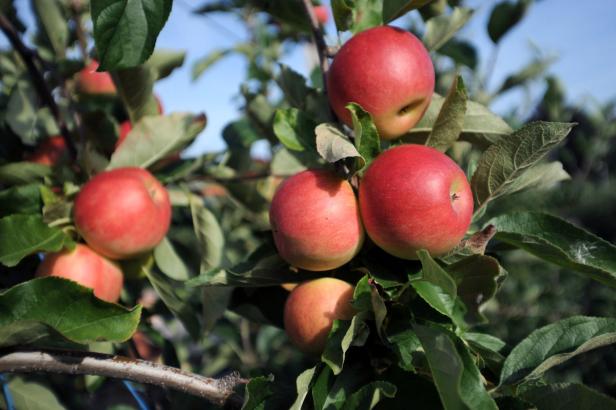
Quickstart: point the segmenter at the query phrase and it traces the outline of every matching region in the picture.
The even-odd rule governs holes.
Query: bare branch
[[[0,13],[0,29],[6,36],[15,50],[21,57],[24,62],[36,89],[44,104],[48,106],[59,128],[72,160],[76,158],[77,154],[76,148],[67,126],[55,101],[46,83],[42,73],[37,67],[34,61],[37,57],[36,53],[25,45],[10,21],[4,15]]]
[[[49,350],[11,351],[0,354],[0,373],[29,373],[38,372],[80,375],[88,374],[129,380],[177,390],[206,399],[215,404],[237,409],[241,408],[244,400],[233,391],[237,385],[249,382],[235,373],[220,379],[209,378],[183,371],[179,369],[151,362],[123,357],[90,352]]]
[[[327,94],[326,86],[327,80],[326,76],[329,69],[329,62],[328,58],[329,50],[324,38],[323,33],[315,13],[313,4],[312,4],[311,0],[303,0],[303,4],[307,15],[309,17],[312,34],[316,46],[323,78],[323,84],[324,92]]]

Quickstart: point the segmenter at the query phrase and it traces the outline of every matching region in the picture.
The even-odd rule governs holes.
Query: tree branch
[[[323,33],[315,13],[313,4],[312,4],[311,0],[303,0],[303,4],[305,9],[306,15],[309,17],[312,34],[316,46],[323,78],[323,88],[326,95],[327,93],[326,85],[327,83],[327,73],[329,69],[329,59],[328,61],[329,50],[324,38]]]
[[[36,89],[44,104],[48,106],[59,128],[70,155],[72,159],[75,159],[77,154],[76,148],[66,124],[41,72],[33,61],[36,57],[36,53],[28,48],[23,42],[10,21],[0,12],[0,30],[4,33],[15,50],[21,57],[24,62]]]
[[[235,373],[220,379],[209,378],[183,371],[179,369],[151,362],[123,357],[90,352],[50,350],[20,350],[0,353],[0,373],[25,373],[38,372],[80,375],[85,374],[124,379],[178,390],[188,394],[204,398],[217,405],[235,409],[241,408],[244,400],[233,391],[238,384],[247,384],[247,380],[241,378]]]

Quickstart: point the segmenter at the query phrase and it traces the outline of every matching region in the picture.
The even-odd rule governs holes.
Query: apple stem
[[[0,356],[0,373],[39,373],[39,372],[80,375],[96,375],[106,377],[117,378],[179,390],[185,393],[204,398],[217,405],[235,409],[240,409],[244,401],[234,390],[238,385],[247,384],[248,380],[242,378],[235,372],[227,376],[218,379],[206,377],[184,371],[180,369],[152,362],[124,357],[91,352],[56,350],[46,349],[44,350],[18,350],[3,352]]]
[[[46,83],[43,75],[34,62],[37,58],[40,62],[40,58],[36,52],[30,49],[24,44],[19,35],[10,21],[4,14],[0,13],[0,30],[4,33],[15,50],[21,57],[25,65],[37,91],[43,102],[50,110],[57,124],[72,159],[76,159],[77,155],[77,151],[69,130],[55,101]]]

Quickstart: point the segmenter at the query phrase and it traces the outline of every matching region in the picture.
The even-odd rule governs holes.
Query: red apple
[[[110,74],[106,72],[98,72],[96,71],[99,65],[98,61],[92,60],[88,65],[77,74],[77,89],[81,94],[113,96],[116,95],[117,91]]]
[[[284,310],[284,324],[286,333],[294,344],[301,350],[307,353],[320,354],[324,349],[329,332],[335,319],[349,320],[356,314],[351,304],[353,297],[354,287],[348,283],[334,278],[322,278],[302,283],[292,290],[286,302]]]
[[[67,156],[68,152],[65,142],[62,136],[54,136],[49,138],[48,138],[41,142],[35,151],[24,158],[28,161],[49,166],[56,166],[61,160]]]
[[[96,251],[112,259],[126,259],[150,250],[156,246],[165,236],[169,228],[171,216],[171,206],[167,191],[153,175],[144,169],[128,167],[103,172],[95,176],[83,186],[75,201],[74,216],[76,227],[87,243]]]
[[[116,149],[122,144],[132,129],[132,125],[130,121],[126,120],[127,121],[122,122],[119,127],[119,136],[117,142],[116,140],[115,149]]]
[[[473,211],[473,199],[470,187],[465,174],[456,163],[447,156],[435,149],[423,145],[405,144],[388,150],[379,155],[369,167],[360,183],[359,198],[362,220],[369,237],[380,247],[392,255],[405,259],[417,259],[416,250],[425,249],[433,255],[441,255],[453,249],[461,240],[469,227]]]
[[[435,74],[430,56],[421,41],[410,33],[401,29],[387,26],[381,26],[359,33],[343,45],[336,55],[328,73],[327,83],[330,105],[340,120],[352,127],[352,118],[345,106],[352,102],[357,103],[372,116],[381,138],[392,139],[401,136],[414,126],[421,118],[429,105],[434,89]]]
[[[314,7],[314,12],[316,16],[317,20],[321,25],[325,25],[328,22],[329,18],[329,13],[326,5],[318,5]]]
[[[321,170],[306,170],[289,178],[282,183],[273,197],[270,210],[270,221],[276,246],[281,257],[293,266],[314,271],[322,271],[336,268],[350,261],[360,251],[364,235],[356,197],[350,184],[329,171]]]
[[[47,254],[42,262],[39,266],[36,272],[36,276],[40,277],[45,276],[53,276],[60,277],[72,280],[83,286],[93,289],[95,296],[105,301],[114,303],[118,301],[120,296],[123,285],[123,275],[121,269],[114,263],[106,259],[92,250],[88,246],[78,243],[72,251],[67,250],[55,253]]]

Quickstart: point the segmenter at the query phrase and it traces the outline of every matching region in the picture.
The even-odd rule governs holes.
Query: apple
[[[422,249],[429,251],[431,255],[442,255],[454,248],[460,241],[468,229],[473,212],[473,197],[466,175],[454,161],[444,154],[433,148],[421,145],[405,144],[385,151],[378,156],[369,167],[360,182],[359,193],[359,201],[362,219],[368,236],[381,248],[392,255],[405,259],[417,259],[416,251]]]
[[[294,344],[301,350],[307,353],[320,354],[324,349],[329,332],[335,319],[350,320],[354,316],[355,311],[351,304],[353,297],[354,287],[348,283],[334,278],[321,278],[301,283],[292,290],[285,304],[284,311],[284,325],[286,333]]]
[[[95,252],[87,246],[82,244],[77,244],[73,250],[66,250],[59,252],[47,254],[37,269],[36,273],[36,277],[54,276],[72,280],[83,286],[93,289],[95,296],[105,301],[114,303],[118,301],[120,296],[123,285],[123,275],[121,270],[116,264],[100,255]]]
[[[352,102],[358,103],[365,110],[370,113],[381,138],[389,140],[403,135],[419,121],[427,109],[434,91],[435,73],[429,54],[420,40],[410,33],[398,28],[386,26],[380,26],[362,32],[354,36],[340,48],[335,57],[327,76],[327,89],[330,105],[339,119],[352,128],[352,117],[346,106]]]
[[[74,219],[77,229],[89,246],[99,253],[112,259],[126,259],[151,250],[164,238],[170,225],[171,207],[168,193],[156,178],[146,170],[133,167],[126,167],[103,172],[95,176],[84,185],[76,198],[74,208]]]
[[[358,204],[351,185],[345,180],[326,170],[306,170],[294,175],[281,183],[272,200],[269,216],[276,246],[281,257],[290,264],[299,268],[314,271],[322,271],[336,268],[350,261],[359,251],[363,242],[364,234],[360,218]]]
[[[117,91],[110,74],[106,72],[97,72],[99,64],[96,60],[92,60],[87,66],[78,73],[76,79],[78,91],[83,94],[109,96],[116,96]]]
[[[322,25],[324,25],[328,22],[329,18],[329,13],[326,5],[318,5],[314,7],[314,12],[318,22]]]
[[[42,141],[34,152],[24,157],[28,161],[49,166],[55,166],[64,159],[69,154],[64,140],[62,136],[53,136]]]

